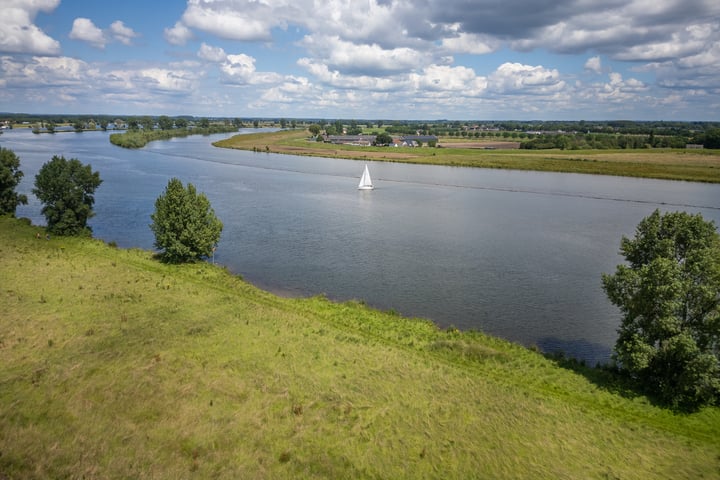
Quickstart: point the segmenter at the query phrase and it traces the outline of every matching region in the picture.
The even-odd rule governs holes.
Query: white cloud
[[[410,79],[415,88],[419,90],[434,91],[457,94],[457,92],[470,97],[481,95],[487,89],[488,83],[486,77],[478,77],[472,69],[462,66],[451,67],[447,66],[431,65],[423,70],[421,74],[411,74]]]
[[[433,56],[414,49],[403,47],[386,49],[377,44],[360,44],[343,40],[336,36],[318,36],[306,36],[301,43],[317,57],[316,61],[327,64],[328,68],[337,70],[344,73],[378,75],[388,74],[396,72],[408,71],[416,68],[420,68],[432,62]]]
[[[12,53],[46,55],[55,55],[60,53],[60,45],[58,41],[50,37],[33,23],[38,12],[42,11],[48,13],[52,12],[59,4],[59,0],[6,0],[1,8],[2,20],[0,24],[0,53]]]
[[[498,69],[489,76],[488,82],[488,86],[492,91],[505,94],[513,93],[536,94],[546,94],[562,90],[566,85],[564,81],[560,79],[560,75],[557,69],[548,69],[542,66],[535,66],[525,65],[518,63],[504,63],[498,67]]]
[[[267,84],[281,82],[282,76],[276,73],[268,72],[257,72],[255,65],[256,59],[251,56],[244,54],[228,54],[225,60],[220,67],[228,83],[240,85],[259,84]]]
[[[102,49],[104,48],[107,41],[101,29],[95,26],[93,22],[89,19],[81,17],[74,19],[72,30],[69,35],[69,38],[76,40],[87,42],[94,47]]]
[[[84,61],[68,57],[61,57],[35,56],[29,59],[18,59],[8,56],[0,58],[0,71],[8,86],[33,88],[40,87],[64,86],[81,85],[100,76],[99,70],[92,67]]]
[[[270,29],[274,24],[275,16],[269,6],[270,2],[234,2],[230,1],[220,2],[197,0],[189,0],[187,8],[182,17],[182,23],[188,27],[196,28],[227,39],[251,41],[256,40],[271,40]]]
[[[110,32],[114,39],[126,45],[131,45],[133,39],[139,37],[139,34],[135,32],[132,28],[125,26],[123,22],[118,20],[114,22],[110,25]]]
[[[462,32],[455,36],[442,39],[441,43],[443,47],[454,53],[464,53],[477,55],[481,55],[491,53],[499,49],[501,42],[497,39],[493,38],[489,36]]]
[[[585,70],[592,72],[596,74],[602,74],[602,65],[601,60],[599,56],[595,56],[588,59],[585,64],[584,67]]]
[[[164,38],[170,43],[174,45],[183,45],[189,40],[193,38],[193,34],[191,30],[185,25],[179,21],[171,28],[164,28]]]
[[[187,93],[196,87],[197,76],[192,72],[188,71],[164,69],[165,68],[148,68],[141,69],[136,72],[133,80],[138,83],[143,84],[152,90],[160,90],[168,92],[174,92]]]
[[[227,55],[224,50],[220,47],[215,47],[208,45],[203,41],[197,55],[197,56],[204,60],[217,63],[225,61],[227,59]]]

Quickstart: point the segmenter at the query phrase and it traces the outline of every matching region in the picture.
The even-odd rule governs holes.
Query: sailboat
[[[358,185],[358,190],[371,190],[374,188],[372,182],[367,164],[366,163],[362,176]]]

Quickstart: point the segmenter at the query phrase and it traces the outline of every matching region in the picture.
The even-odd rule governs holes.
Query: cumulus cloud
[[[190,0],[182,18],[182,22],[185,26],[194,28],[211,33],[222,38],[247,41],[258,40],[270,40],[270,28],[275,25],[276,17],[271,6],[272,2],[239,2],[235,1],[215,2],[211,0]]]
[[[239,85],[260,84],[275,83],[280,81],[282,77],[278,74],[270,72],[257,72],[255,64],[256,58],[245,54],[228,54],[225,59],[220,68],[224,75],[227,83]]]
[[[133,39],[139,37],[139,34],[135,32],[132,28],[127,27],[123,22],[118,20],[114,22],[110,25],[110,32],[114,39],[125,45],[131,45]]]
[[[60,43],[46,34],[33,23],[38,12],[51,13],[59,4],[60,0],[8,0],[3,3],[2,10],[2,22],[0,22],[0,53],[13,53],[43,55],[55,55],[60,53]]]
[[[458,36],[443,38],[441,43],[443,47],[454,53],[463,53],[481,55],[494,52],[500,48],[500,41],[492,37],[486,35],[462,32],[456,35]]]
[[[173,27],[164,29],[164,38],[170,43],[174,45],[183,45],[189,40],[193,38],[193,34],[191,30],[185,25],[181,21],[177,21]]]
[[[227,55],[224,50],[220,47],[215,47],[208,45],[203,41],[197,54],[199,58],[212,62],[216,62],[217,63],[225,61],[227,59]]]
[[[94,25],[94,24],[90,19],[79,17],[74,20],[71,32],[68,37],[74,40],[84,41],[97,48],[103,49],[107,42],[102,30]]]
[[[561,80],[558,70],[554,69],[548,69],[542,66],[535,66],[525,65],[518,63],[504,63],[498,67],[498,69],[489,76],[488,83],[489,88],[495,92],[502,93],[546,94],[558,91],[565,87],[565,82]]]
[[[590,58],[586,61],[584,66],[585,70],[592,72],[599,75],[602,71],[602,67],[601,60],[599,56],[595,56]]]

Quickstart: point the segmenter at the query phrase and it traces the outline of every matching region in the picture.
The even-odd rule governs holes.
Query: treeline
[[[181,128],[152,130],[147,130],[131,129],[124,133],[118,133],[110,135],[109,139],[112,144],[125,148],[131,149],[144,147],[147,143],[157,140],[164,140],[176,137],[185,137],[189,135],[206,135],[218,133],[226,133],[235,132],[239,129],[232,125],[210,125],[206,127]]]
[[[683,136],[660,136],[652,134],[646,135],[590,134],[542,134],[521,143],[519,148],[526,149],[583,149],[631,149],[654,148],[686,148],[687,143],[693,143],[690,138]]]

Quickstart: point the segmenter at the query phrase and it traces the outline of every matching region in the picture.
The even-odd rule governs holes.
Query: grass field
[[[488,150],[454,147],[458,143],[447,139],[440,139],[441,148],[413,148],[361,147],[310,142],[306,140],[308,132],[293,130],[270,133],[239,135],[214,143],[214,146],[276,153],[398,162],[474,167],[595,174],[720,183],[720,152],[713,150],[683,150],[661,149],[627,150],[532,150],[506,149]]]
[[[428,322],[372,310],[357,302],[335,304],[323,298],[283,299],[261,291],[216,266],[203,263],[179,266],[161,264],[147,251],[115,249],[98,240],[66,238],[35,239],[40,228],[0,216],[0,479],[53,478],[388,478],[679,479],[720,478],[720,408],[708,408],[694,414],[679,414],[657,407],[598,370],[568,369],[530,350],[478,333],[439,329]]]

